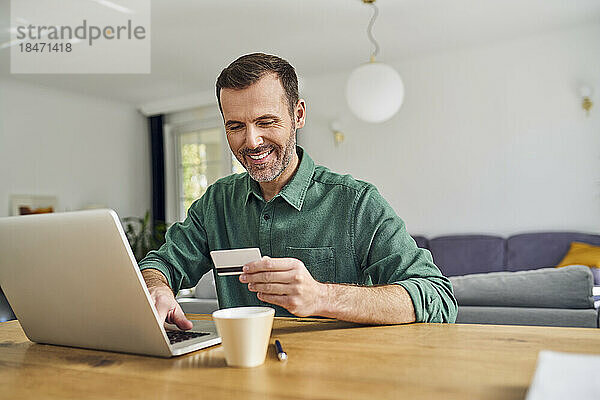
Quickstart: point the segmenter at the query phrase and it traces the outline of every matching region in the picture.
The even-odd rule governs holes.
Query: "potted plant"
[[[158,249],[165,241],[165,235],[167,230],[167,226],[164,222],[160,221],[153,223],[150,219],[150,211],[146,211],[144,218],[134,217],[127,217],[123,219],[125,232],[128,240],[137,262],[144,258],[149,251]]]

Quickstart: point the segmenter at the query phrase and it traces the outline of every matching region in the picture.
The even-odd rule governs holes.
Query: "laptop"
[[[160,321],[117,214],[112,209],[94,210],[0,218],[0,284],[27,337],[33,342],[163,357],[175,356],[218,344],[221,340],[212,321],[192,321],[194,327],[189,331],[180,331],[174,326]]]

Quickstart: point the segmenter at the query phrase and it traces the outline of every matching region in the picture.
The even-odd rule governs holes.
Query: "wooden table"
[[[534,372],[538,351],[543,349],[600,354],[600,331],[596,329],[510,326],[419,324],[396,326],[367,327],[330,320],[292,319],[276,318],[271,340],[280,339],[289,356],[288,362],[279,362],[271,345],[265,365],[248,370],[226,367],[222,347],[218,346],[171,359],[166,359],[36,344],[27,340],[17,321],[0,323],[0,399],[169,399],[255,399],[272,398],[295,399],[313,398],[344,399],[434,399],[523,399]],[[188,315],[192,319],[206,319],[208,316]]]

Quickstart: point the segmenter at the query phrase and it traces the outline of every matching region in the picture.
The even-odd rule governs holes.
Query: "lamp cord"
[[[373,10],[373,14],[368,25],[367,30],[367,34],[370,41],[371,41],[375,48],[373,52],[371,53],[371,57],[370,61],[373,62],[375,61],[375,57],[378,55],[380,47],[373,35],[372,33],[372,29],[376,18],[377,18],[378,14],[378,10],[377,6],[373,3],[368,3],[372,6]]]

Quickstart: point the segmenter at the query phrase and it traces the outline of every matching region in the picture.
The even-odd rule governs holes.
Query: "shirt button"
[[[270,218],[271,217],[267,214],[266,213],[263,217],[265,221],[268,221]]]

